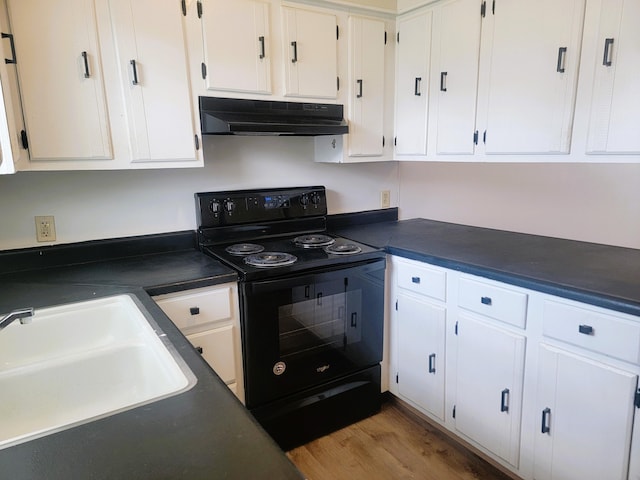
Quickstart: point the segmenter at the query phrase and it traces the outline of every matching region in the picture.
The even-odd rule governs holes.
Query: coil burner
[[[294,244],[299,247],[306,248],[315,248],[324,247],[333,244],[335,241],[335,239],[327,235],[321,234],[308,234],[306,235],[298,236],[293,239]]]
[[[362,251],[361,247],[353,243],[347,243],[334,243],[325,247],[324,250],[326,253],[338,255],[351,255],[360,253]]]
[[[250,243],[237,243],[239,244],[234,244],[227,247],[225,249],[226,252],[232,255],[238,256],[242,256],[260,253],[260,252],[264,251],[264,247],[261,245]]]
[[[297,261],[297,257],[288,253],[278,252],[263,252],[250,255],[244,258],[244,262],[248,265],[263,268],[269,268],[290,265]]]

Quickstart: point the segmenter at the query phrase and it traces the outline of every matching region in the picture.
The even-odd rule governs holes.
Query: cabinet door
[[[381,156],[383,152],[382,138],[383,134],[385,51],[384,39],[385,35],[385,25],[383,21],[351,16],[349,22],[349,107],[348,111],[349,127],[349,156]]]
[[[482,94],[485,98],[487,111],[484,118],[486,134],[485,152],[489,154],[548,153],[569,153],[581,41],[584,0],[542,0],[534,2],[497,1],[487,8],[483,32],[483,63],[479,72],[485,84]]]
[[[109,0],[119,65],[122,90],[125,100],[131,158],[135,162],[164,161],[187,161],[196,159],[195,128],[191,107],[192,103],[188,73],[180,2],[159,2],[152,0]]]
[[[540,362],[537,403],[540,420],[535,445],[534,473],[537,480],[567,480],[571,479],[592,480],[621,480],[627,478],[634,409],[634,395],[638,384],[636,375],[547,346],[543,344],[540,349]]]
[[[444,421],[445,337],[445,327],[446,315],[444,307],[403,295],[398,295],[397,330],[398,334],[397,349],[397,381],[399,394],[421,407],[439,419]]]
[[[611,153],[634,154],[640,153],[640,136],[637,131],[640,120],[640,47],[640,30],[637,25],[637,20],[640,16],[640,2],[633,0],[609,0],[602,2],[598,38],[599,54],[596,58],[594,89],[592,98],[587,153]]]
[[[445,3],[434,11],[433,49],[431,68],[432,87],[429,101],[435,117],[434,125],[437,132],[435,138],[435,154],[473,154],[475,145],[473,139],[475,129],[481,22],[478,0],[454,0]]]
[[[271,94],[271,67],[269,19],[269,4],[256,0],[203,0],[202,28],[204,43],[204,60],[206,67],[206,89],[211,90],[220,90]]]
[[[283,7],[284,48],[285,76],[285,95],[291,96],[325,98],[337,98],[337,20],[335,15],[307,10],[288,7]]]
[[[398,35],[396,87],[396,125],[395,152],[399,155],[425,155],[427,146],[427,134],[429,83],[429,71],[432,15],[432,11],[425,11],[420,13],[400,18],[398,22]]]
[[[233,325],[228,325],[219,328],[185,336],[191,343],[201,354],[207,362],[224,382],[228,384],[236,381],[236,373],[234,347],[235,343],[234,340]]]
[[[525,337],[493,326],[467,314],[460,314],[457,324],[457,361],[456,380],[455,429],[515,467],[518,467],[525,344]]]
[[[22,104],[28,136],[30,159],[34,161],[42,160],[112,159],[112,150],[104,87],[94,4],[93,0],[8,0],[7,4],[15,45]]]

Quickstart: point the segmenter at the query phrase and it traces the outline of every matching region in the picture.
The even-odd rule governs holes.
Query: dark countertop
[[[197,384],[186,392],[18,445],[0,450],[0,477],[14,480],[53,479],[237,479],[302,479],[301,474],[149,296],[176,291],[235,281],[237,277],[233,271],[194,249],[177,251],[142,251],[140,255],[97,261],[82,258],[83,263],[67,266],[55,265],[0,275],[0,313],[24,306],[42,307],[120,294],[132,294],[138,298],[173,344],[197,378]],[[13,258],[13,266],[23,264]]]
[[[618,311],[640,316],[640,250],[469,226],[424,219],[398,220],[348,226],[344,224],[332,229],[334,233],[380,248],[385,248],[388,253],[468,273]]]

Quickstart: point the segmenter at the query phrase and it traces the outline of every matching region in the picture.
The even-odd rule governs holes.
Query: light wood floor
[[[309,480],[388,480],[409,479],[422,480],[468,480],[475,479],[506,480],[510,478],[471,452],[462,447],[431,425],[411,412],[396,400],[384,401],[381,413],[290,451],[286,454]]]

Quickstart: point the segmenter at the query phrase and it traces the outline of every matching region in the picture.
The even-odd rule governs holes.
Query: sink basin
[[[163,333],[137,299],[127,294],[59,306],[36,309],[31,323],[23,325],[16,321],[0,332],[0,449],[184,392],[196,383],[195,377]]]

